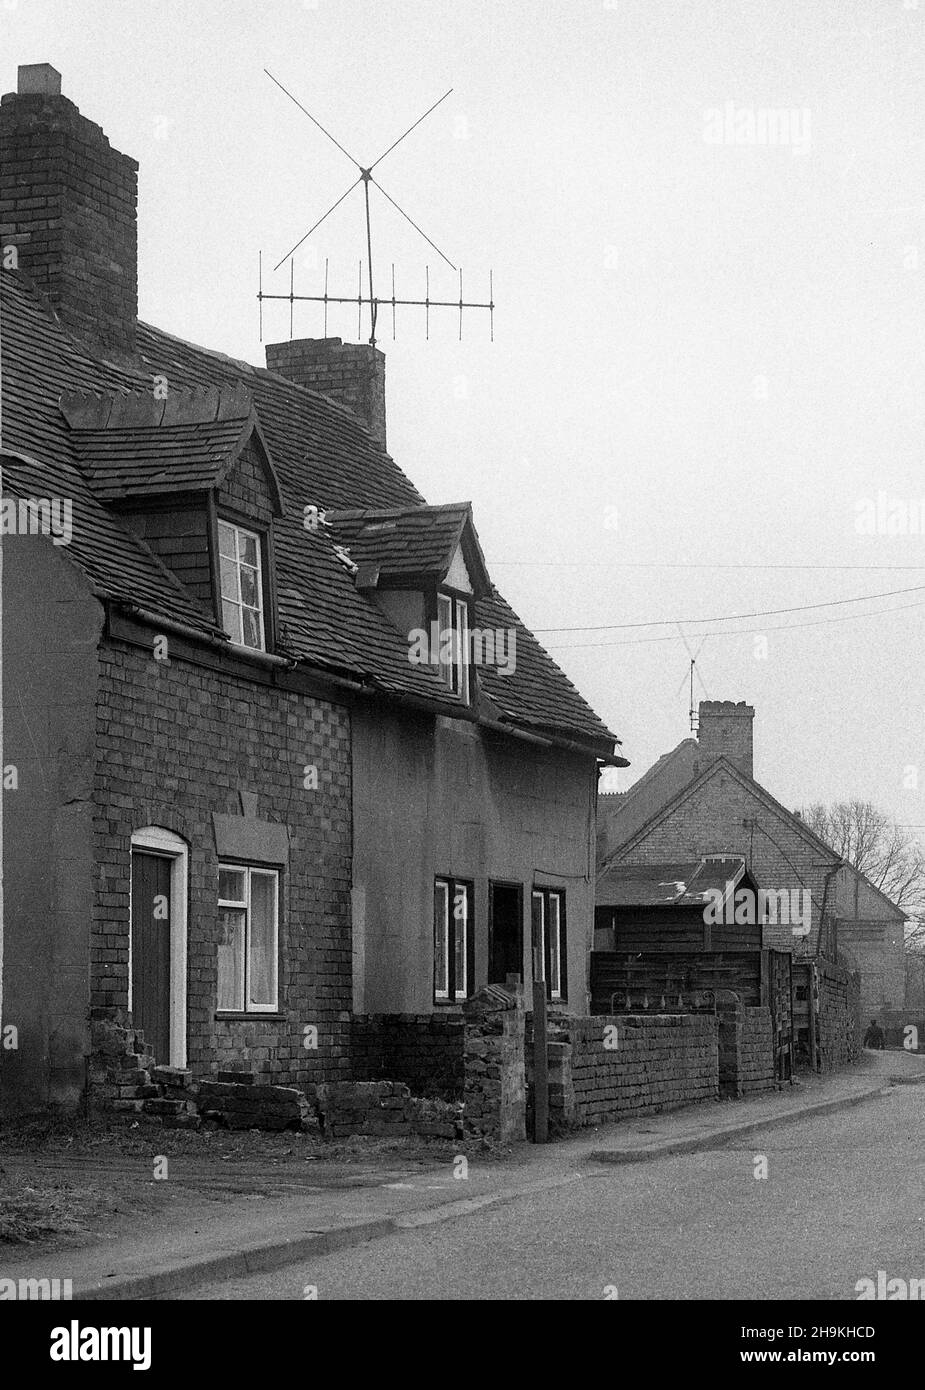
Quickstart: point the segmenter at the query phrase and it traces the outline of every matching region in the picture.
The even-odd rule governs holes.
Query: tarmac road
[[[180,1296],[185,1299],[467,1300],[472,1299],[857,1299],[856,1282],[884,1270],[888,1278],[925,1279],[925,1086],[905,1086],[864,1105],[779,1126],[717,1150],[665,1157],[627,1166],[582,1165],[580,1178],[567,1185],[415,1228],[364,1245],[242,1280],[201,1286]]]

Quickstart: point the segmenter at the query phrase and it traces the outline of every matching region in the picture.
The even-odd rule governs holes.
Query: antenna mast
[[[367,258],[367,295],[362,292],[362,262],[360,268],[360,282],[357,295],[337,295],[328,293],[327,259],[325,263],[324,295],[296,295],[294,288],[294,261],[290,267],[290,289],[288,294],[266,293],[263,288],[261,252],[258,297],[260,309],[260,330],[262,342],[263,300],[288,300],[290,307],[290,337],[293,337],[294,305],[297,301],[323,303],[327,334],[327,308],[330,303],[357,304],[360,320],[364,305],[368,306],[370,321],[370,345],[375,347],[379,303],[392,305],[393,337],[395,337],[395,306],[424,307],[428,336],[430,308],[443,307],[458,309],[461,340],[463,309],[468,308],[487,309],[490,316],[490,335],[493,342],[493,274],[489,270],[489,298],[484,302],[464,301],[462,290],[462,272],[396,201],[373,176],[373,170],[452,93],[452,87],[367,167],[361,164],[344,147],[272,73],[264,69],[269,78],[356,167],[359,176],[273,268],[278,271],[361,182],[364,192]],[[370,184],[374,186],[459,277],[459,301],[430,299],[429,270],[426,266],[425,299],[398,299],[395,294],[394,264],[392,268],[392,293],[390,299],[380,300],[376,295],[374,286],[370,197]]]

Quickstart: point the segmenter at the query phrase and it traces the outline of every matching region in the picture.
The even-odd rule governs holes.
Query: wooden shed
[[[764,911],[759,889],[742,856],[703,856],[690,861],[648,864],[617,863],[597,883],[595,917],[595,951],[611,952],[731,951],[760,950],[763,944]]]

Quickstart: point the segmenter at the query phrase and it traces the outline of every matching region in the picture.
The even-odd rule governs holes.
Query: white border
[[[187,843],[177,834],[159,826],[146,826],[132,833],[131,850],[149,851],[171,858],[170,895],[170,1065],[185,1069],[187,1058],[187,918],[189,849]],[[132,916],[130,891],[128,987],[128,1008],[132,1009]]]

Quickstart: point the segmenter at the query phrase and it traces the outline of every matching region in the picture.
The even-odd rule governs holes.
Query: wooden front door
[[[170,1064],[170,885],[172,861],[169,857],[135,849],[132,855],[132,1009],[134,1026],[143,1033],[148,1050],[159,1064]]]
[[[488,983],[505,984],[508,975],[515,975],[522,980],[523,968],[522,895],[520,885],[492,882],[490,886],[489,911],[489,956]]]

